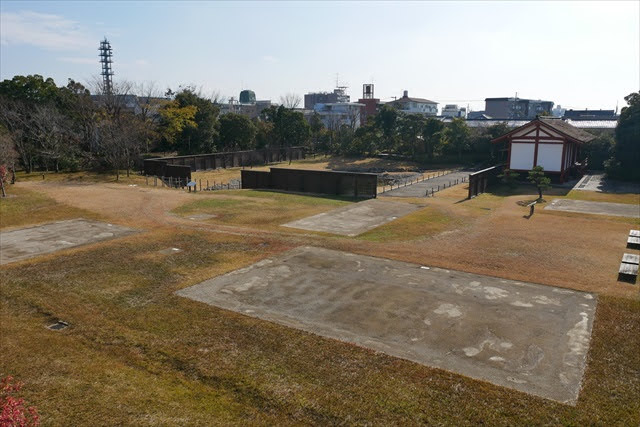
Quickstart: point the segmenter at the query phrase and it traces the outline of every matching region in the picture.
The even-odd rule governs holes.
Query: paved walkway
[[[338,208],[330,211],[284,224],[285,227],[324,232],[352,237],[360,234],[415,211],[419,207],[415,205],[407,203],[401,203],[376,199],[372,199]]]
[[[603,202],[598,202],[564,199],[555,199],[543,209],[548,210],[552,210],[581,213],[617,216],[636,218],[640,218],[640,204],[626,204]]]
[[[640,194],[640,184],[615,181],[613,180],[607,179],[604,173],[588,173],[573,187],[573,190],[590,191],[608,193],[631,193]]]
[[[423,181],[388,191],[385,192],[378,195],[380,197],[425,197],[428,191],[430,196],[432,190],[435,191],[442,190],[446,184],[447,189],[451,185],[453,186],[456,179],[460,184],[464,176],[465,180],[472,171],[468,170],[463,170],[461,171],[452,173]]]

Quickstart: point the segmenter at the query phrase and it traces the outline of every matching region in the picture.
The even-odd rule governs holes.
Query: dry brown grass
[[[90,248],[80,248],[65,255],[18,263],[0,270],[3,336],[0,345],[2,374],[10,372],[26,384],[22,392],[27,401],[38,406],[45,425],[147,424],[151,425],[256,424],[454,424],[458,425],[497,424],[608,424],[638,425],[640,404],[640,378],[637,374],[640,339],[640,302],[606,297],[600,298],[584,389],[575,408],[343,343],[177,297],[174,291],[289,248],[278,240],[193,232],[176,233],[168,227]],[[56,333],[44,327],[60,318],[70,323],[70,328]],[[158,255],[158,251],[172,245],[185,251],[169,256]]]
[[[467,202],[465,186],[449,188],[432,198],[411,200],[427,207],[356,238],[297,233],[276,225],[288,215],[303,215],[305,210],[330,209],[332,203],[321,199],[304,204],[305,196],[245,191],[190,194],[177,190],[105,183],[89,185],[33,181],[17,184],[10,212],[1,200],[2,223],[20,224],[80,216],[92,216],[146,230],[138,234],[0,267],[0,376],[9,373],[25,383],[23,397],[39,408],[45,425],[146,424],[150,425],[259,424],[371,424],[394,425],[429,424],[471,425],[560,424],[638,425],[640,421],[640,300],[637,286],[615,282],[630,222],[606,217],[549,213],[539,208],[531,219],[522,218],[529,212],[517,202],[535,197],[534,191],[521,190],[517,195],[484,194]],[[599,299],[584,385],[577,406],[571,407],[371,351],[177,297],[172,292],[302,244],[313,245],[514,279],[598,292]],[[175,209],[184,213],[209,211],[220,200],[235,201],[226,207],[239,215],[230,221],[193,221],[170,212]],[[242,209],[262,207],[277,214],[269,224]],[[61,318],[72,325],[59,333],[47,330],[44,326]],[[176,246],[184,252],[163,256],[157,251]]]
[[[0,229],[6,229],[66,219],[81,217],[98,219],[100,213],[92,212],[56,202],[55,200],[41,193],[28,190],[20,186],[11,186],[8,191],[9,196],[5,198],[0,198]]]

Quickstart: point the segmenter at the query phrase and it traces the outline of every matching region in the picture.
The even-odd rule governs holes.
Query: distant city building
[[[347,87],[343,86],[339,86],[332,91],[334,92],[322,92],[308,93],[304,95],[304,109],[309,110],[313,110],[316,104],[339,103],[350,103],[350,96],[345,93]]]
[[[577,120],[617,120],[618,118],[614,110],[576,110],[570,109],[565,111],[562,117],[566,119]]]
[[[515,120],[522,119],[534,119],[536,116],[546,114],[550,115],[554,104],[552,101],[535,100],[512,97],[507,97],[503,98],[485,98],[485,114],[495,119],[511,119]]]
[[[466,108],[462,107],[462,108],[455,104],[447,104],[442,110],[441,116],[445,117],[456,118],[467,118],[467,113]]]
[[[552,116],[561,118],[563,117],[566,110],[567,109],[562,108],[562,106],[560,105],[556,105],[552,110]]]
[[[324,104],[320,103],[315,104],[314,111],[319,115],[322,122],[327,129],[335,130],[344,125],[351,127],[352,129],[356,129],[362,125],[362,114],[365,104],[359,103],[348,103],[342,102],[340,103],[328,103]]]
[[[422,114],[426,116],[437,116],[437,102],[431,101],[427,99],[419,98],[413,98],[408,96],[408,92],[406,89],[403,93],[403,97],[387,103],[389,105],[405,113],[412,114]]]
[[[358,103],[363,104],[361,121],[363,124],[366,123],[368,117],[375,115],[380,104],[380,100],[374,97],[374,84],[363,84],[363,93],[362,98],[358,100]]]

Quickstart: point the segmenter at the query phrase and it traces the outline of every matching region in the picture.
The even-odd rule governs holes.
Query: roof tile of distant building
[[[437,102],[422,98],[418,98],[410,97],[406,96],[405,98],[404,96],[401,98],[399,98],[393,101],[391,101],[391,103],[402,102],[415,102],[426,103],[437,104]]]

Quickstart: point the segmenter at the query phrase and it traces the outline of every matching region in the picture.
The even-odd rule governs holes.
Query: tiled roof
[[[396,100],[389,102],[392,103],[396,103],[403,102],[401,103],[410,102],[415,102],[426,103],[437,104],[437,102],[426,99],[420,98],[407,97],[403,97]]]
[[[580,142],[588,142],[594,139],[595,136],[562,120],[555,118],[539,117],[538,119],[543,123],[564,134]]]

